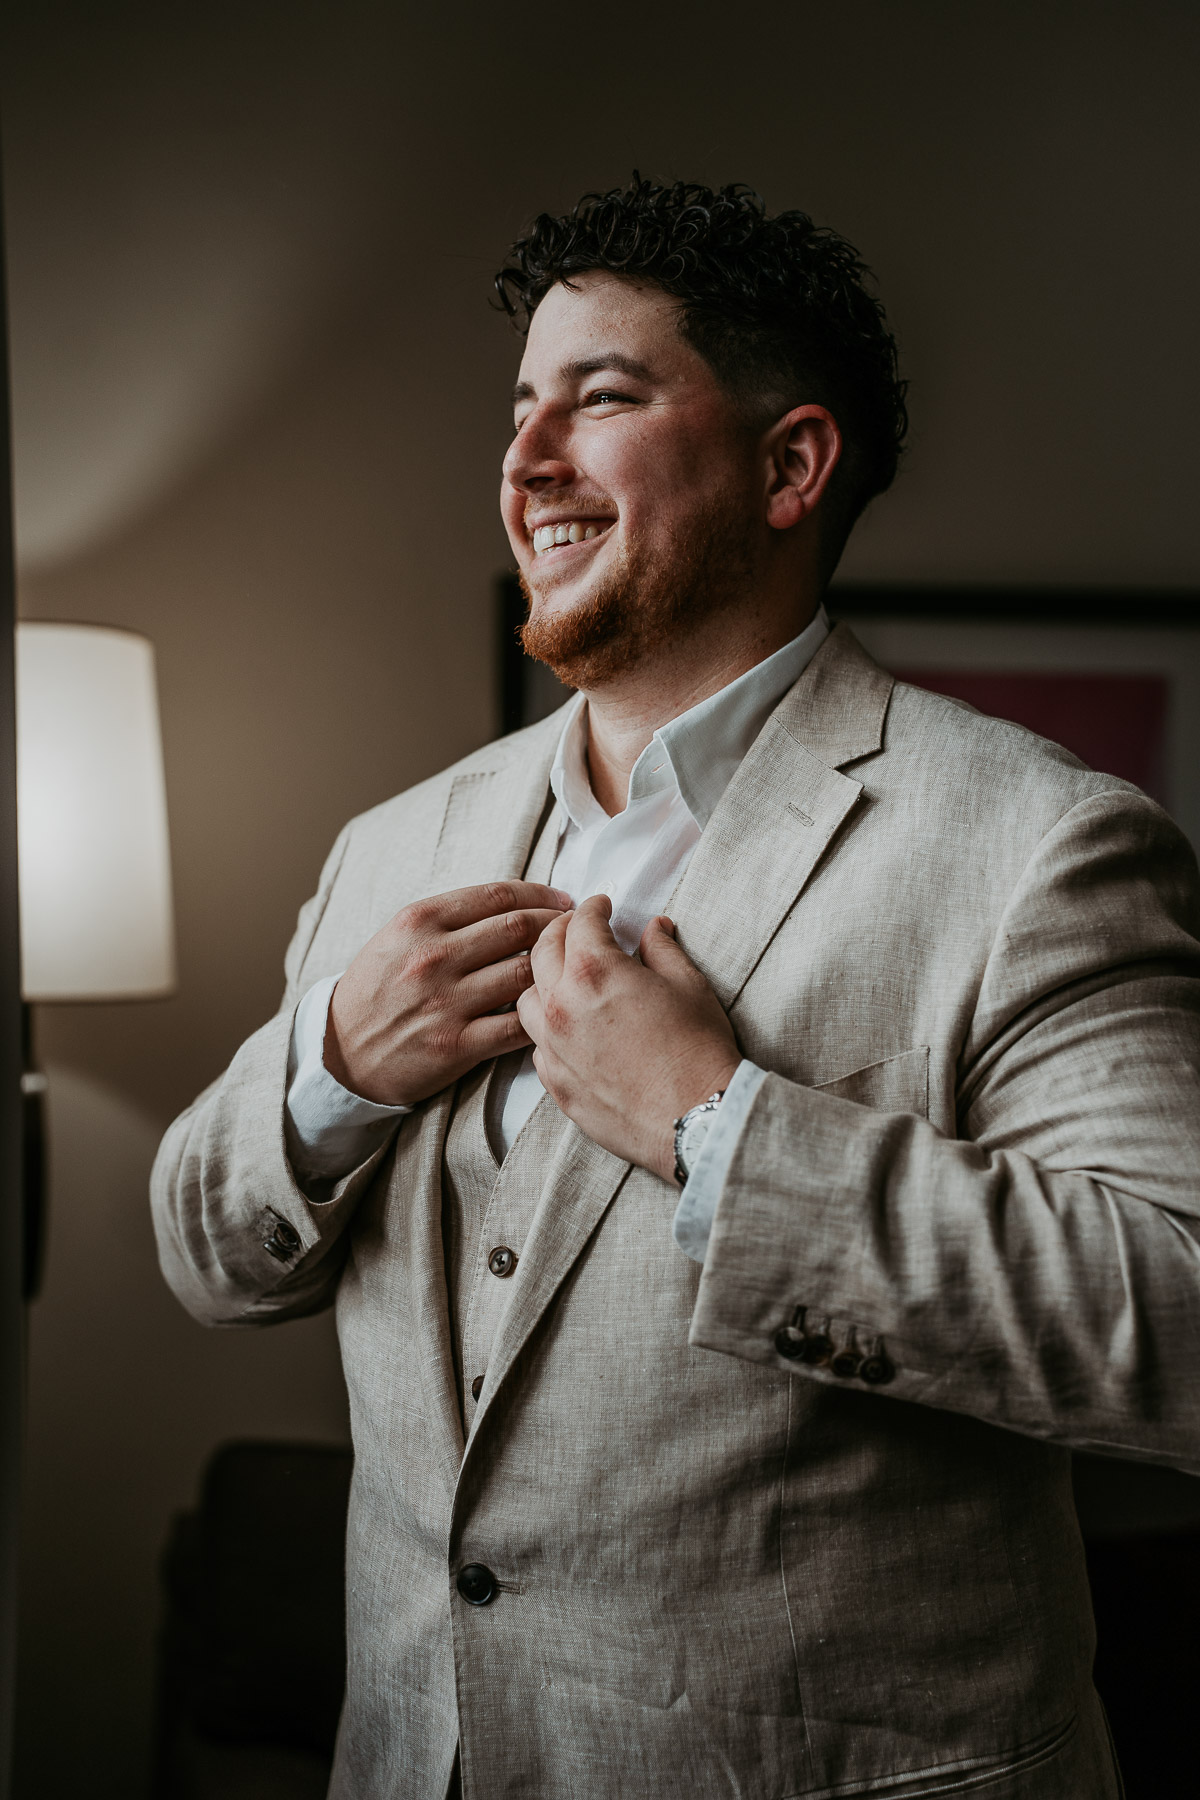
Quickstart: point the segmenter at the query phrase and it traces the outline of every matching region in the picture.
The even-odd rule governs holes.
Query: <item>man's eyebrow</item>
[[[654,378],[651,368],[636,359],[615,351],[597,356],[574,360],[564,365],[559,373],[569,381],[576,381],[598,372],[613,371],[635,380],[651,382]],[[532,384],[522,381],[513,388],[512,399],[514,405],[537,398]]]

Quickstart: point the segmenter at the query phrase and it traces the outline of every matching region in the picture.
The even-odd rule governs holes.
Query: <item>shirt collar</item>
[[[798,678],[829,634],[830,626],[823,604],[807,627],[797,637],[724,688],[660,728],[655,735],[668,753],[685,805],[703,830],[737,769],[776,706]]]
[[[672,778],[692,816],[703,830],[744,756],[780,700],[799,677],[829,634],[830,626],[823,604],[807,627],[795,639],[714,694],[660,728],[636,762],[630,778],[629,804],[659,789]],[[563,729],[550,777],[552,792],[566,816],[580,830],[607,822],[608,816],[593,795],[587,773],[587,706],[578,696]]]

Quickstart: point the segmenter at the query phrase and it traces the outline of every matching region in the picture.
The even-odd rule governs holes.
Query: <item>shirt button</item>
[[[507,1245],[501,1245],[494,1248],[489,1255],[487,1265],[491,1273],[498,1278],[505,1278],[511,1275],[515,1269],[518,1259],[516,1253]]]
[[[473,1399],[477,1401],[480,1395],[484,1381],[484,1375],[478,1375],[472,1380],[471,1387],[471,1394]]]
[[[468,1564],[461,1569],[457,1577],[456,1584],[459,1593],[470,1605],[481,1606],[488,1604],[494,1597],[497,1586],[496,1579],[492,1571],[484,1565]]]
[[[595,890],[596,895],[602,897],[606,897],[612,900],[615,898],[615,884],[611,883],[604,883],[597,886]]]

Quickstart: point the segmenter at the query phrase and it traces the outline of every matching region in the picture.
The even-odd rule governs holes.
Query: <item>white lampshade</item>
[[[169,994],[176,983],[165,790],[152,643],[135,633],[87,625],[27,622],[18,625],[16,657],[18,840],[23,995],[27,1000],[50,1001],[146,998]]]

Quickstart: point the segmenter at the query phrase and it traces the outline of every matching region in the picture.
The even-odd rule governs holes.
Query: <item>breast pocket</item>
[[[921,1045],[893,1056],[868,1064],[842,1075],[811,1084],[817,1090],[883,1111],[913,1113],[927,1119],[929,1113],[929,1046]]]

